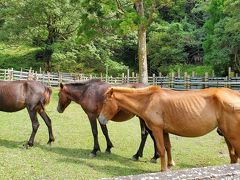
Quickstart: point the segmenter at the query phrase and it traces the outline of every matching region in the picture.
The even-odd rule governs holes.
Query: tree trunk
[[[146,39],[146,24],[145,26],[144,22],[141,22],[140,26],[139,24],[138,35],[138,52],[139,70],[139,81],[143,83],[148,83],[148,78],[147,61],[147,56]],[[142,17],[143,20],[144,16],[144,13],[143,0],[139,0],[135,2],[135,7],[138,14],[138,15]]]

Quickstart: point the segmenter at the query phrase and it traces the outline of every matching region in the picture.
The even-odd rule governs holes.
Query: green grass
[[[79,105],[72,103],[63,114],[59,114],[56,110],[57,104],[57,91],[54,91],[53,97],[51,102],[46,109],[53,122],[53,129],[56,140],[52,146],[47,145],[48,136],[47,129],[42,119],[39,118],[40,126],[35,139],[35,146],[28,149],[23,148],[23,144],[28,140],[31,132],[31,124],[26,110],[15,113],[10,113],[0,112],[0,179],[93,179],[134,174],[157,172],[159,171],[159,159],[157,164],[153,164],[149,162],[153,154],[153,144],[150,137],[148,138],[144,152],[144,157],[137,162],[131,161],[131,157],[137,150],[140,140],[140,129],[137,117],[127,122],[117,123],[111,122],[108,126],[110,137],[115,147],[112,150],[112,154],[105,154],[106,143],[104,137],[99,128],[99,140],[102,152],[95,158],[90,158],[89,154],[93,146],[93,140],[88,120],[86,115]],[[216,131],[205,136],[197,138],[184,138],[171,135],[173,157],[176,165],[172,170],[187,168],[215,165],[228,164],[229,160],[227,148],[222,138],[217,135]]]

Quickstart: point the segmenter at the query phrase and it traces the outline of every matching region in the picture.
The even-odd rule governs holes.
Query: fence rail
[[[121,77],[104,76],[102,75],[98,76],[94,75],[88,75],[80,73],[64,73],[60,72],[56,73],[43,72],[39,72],[31,70],[24,70],[18,71],[11,69],[0,69],[0,80],[36,80],[41,82],[49,86],[59,86],[60,83],[68,83],[91,79],[95,78],[96,79],[100,79],[111,84],[115,84],[130,83],[138,82],[138,76],[132,72],[131,77],[129,71],[126,76],[123,73]],[[160,72],[159,76],[153,75],[148,78],[149,85],[158,85],[165,88],[180,89],[199,89],[211,87],[227,87],[240,90],[240,77],[233,77],[229,76],[225,77],[209,77],[207,73],[202,77],[191,76],[185,73],[183,76],[177,75],[173,73],[167,76],[162,76]]]

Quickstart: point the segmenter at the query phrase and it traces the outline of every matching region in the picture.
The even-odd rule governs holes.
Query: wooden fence
[[[138,76],[132,72],[131,76],[128,70],[127,75],[123,74],[119,77],[106,76],[100,75],[99,76],[95,75],[88,75],[80,73],[64,73],[60,72],[56,73],[48,73],[50,72],[45,73],[40,70],[39,72],[31,70],[24,70],[18,71],[11,69],[0,69],[0,80],[36,80],[41,82],[49,86],[53,86],[54,87],[59,86],[60,83],[67,83],[74,82],[91,79],[95,78],[96,79],[100,79],[111,84],[115,84],[128,83],[138,82]],[[172,73],[167,76],[162,76],[160,72],[158,76],[154,75],[149,77],[148,81],[150,85],[158,85],[165,88],[180,89],[199,89],[211,87],[227,87],[240,90],[240,77],[233,77],[229,76],[225,77],[217,77],[209,76],[208,73],[205,73],[205,76],[201,77],[192,75],[185,73],[182,77],[180,74],[176,74]]]

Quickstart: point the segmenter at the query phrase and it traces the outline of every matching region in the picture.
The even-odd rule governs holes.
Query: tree
[[[126,0],[122,1],[117,0],[109,2],[105,0],[97,1],[92,1],[86,0],[82,3],[86,8],[86,3],[88,6],[87,11],[80,26],[80,31],[86,35],[91,36],[103,34],[116,32],[120,35],[121,34],[126,34],[134,31],[138,31],[138,57],[139,67],[140,81],[146,83],[147,83],[148,79],[147,64],[147,51],[146,42],[147,30],[150,25],[153,21],[156,15],[157,7],[168,5],[169,2],[153,0],[145,0],[147,1],[140,0],[130,1]],[[86,31],[87,28],[91,30]],[[147,11],[144,10],[147,9]]]
[[[46,70],[51,72],[51,66],[52,56],[54,49],[54,43],[59,42],[64,42],[75,34],[76,34],[80,16],[81,14],[81,9],[78,4],[73,1],[69,0],[64,0],[60,1],[54,0],[25,0],[27,1],[19,0],[13,0],[9,1],[3,0],[5,7],[3,14],[4,19],[5,17],[5,22],[1,30],[12,35],[10,36],[15,38],[31,42],[35,45],[43,48],[43,53],[44,59],[46,63]]]

